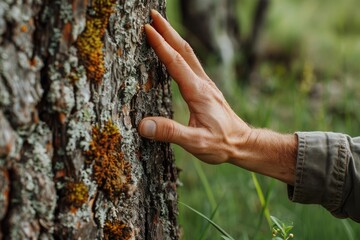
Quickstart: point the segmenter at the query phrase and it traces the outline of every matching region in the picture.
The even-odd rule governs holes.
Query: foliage
[[[272,219],[273,224],[272,228],[273,240],[287,240],[295,237],[294,236],[290,231],[294,228],[293,227],[290,223],[290,225],[284,223],[280,220],[277,218],[273,216],[271,216],[271,221]]]

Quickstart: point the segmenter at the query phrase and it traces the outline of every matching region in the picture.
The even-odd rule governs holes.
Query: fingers
[[[194,95],[197,83],[198,77],[189,66],[181,55],[171,47],[157,31],[153,27],[146,23],[145,28],[149,43],[159,58],[165,65],[169,73],[174,79],[178,84],[181,92],[185,100]]]
[[[138,129],[141,136],[151,139],[155,140],[160,141],[175,143],[181,146],[188,145],[190,140],[194,138],[195,130],[180,124],[173,120],[161,117],[147,117],[142,120],[139,125]]]
[[[155,29],[159,32],[161,36],[163,36],[167,43],[178,52],[181,53],[180,54],[196,74],[201,75],[206,75],[199,61],[191,47],[172,27],[167,20],[162,17],[160,13],[155,10],[151,10],[151,16],[153,20],[153,25]]]

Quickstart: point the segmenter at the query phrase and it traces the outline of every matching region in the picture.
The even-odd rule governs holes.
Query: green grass
[[[320,0],[316,1],[306,0],[299,1],[273,0],[265,27],[259,43],[259,50],[274,47],[291,54],[297,53],[288,69],[280,64],[269,61],[262,62],[257,70],[263,80],[244,88],[237,88],[235,102],[230,103],[238,114],[253,126],[267,128],[282,132],[309,131],[313,130],[343,132],[353,136],[360,136],[360,114],[359,110],[360,92],[360,66],[360,18],[356,0],[335,1],[331,0]],[[271,179],[257,175],[254,181],[254,175],[240,168],[227,164],[212,166],[200,162],[177,146],[174,146],[178,166],[182,169],[180,179],[183,185],[179,190],[180,201],[200,212],[217,224],[236,239],[271,239],[272,235],[267,219],[271,214],[282,221],[292,223],[294,227],[291,232],[295,234],[295,239],[360,239],[360,225],[350,220],[341,220],[334,217],[319,205],[301,205],[290,202],[287,197],[286,185]],[[183,239],[221,239],[221,234],[214,228],[210,226],[208,221],[183,205],[179,205],[179,218],[182,229]],[[174,99],[175,119],[186,125],[188,118],[187,110],[176,86],[173,85]],[[240,19],[245,33],[249,27],[249,10],[253,7],[252,0],[242,0],[243,7],[239,7]],[[177,29],[182,29],[176,0],[168,0],[168,17]]]

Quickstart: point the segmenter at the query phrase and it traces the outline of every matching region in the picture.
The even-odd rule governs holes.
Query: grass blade
[[[227,237],[222,235],[221,238],[225,240],[231,240],[231,239]]]
[[[259,232],[262,222],[264,218],[264,214],[266,209],[268,209],[268,206],[270,197],[275,181],[273,180],[271,180],[269,188],[267,192],[266,191],[265,199],[265,203],[263,207],[262,208],[261,214],[260,214],[257,226],[253,238],[256,239],[257,235]]]
[[[204,240],[208,231],[209,228],[211,224],[210,222],[207,222],[207,224],[205,228],[204,229],[204,230],[200,236],[199,240]],[[210,220],[213,220],[217,212],[218,208],[220,204],[220,202],[213,211],[210,217]]]
[[[286,233],[283,226],[280,221],[280,220],[273,216],[270,216],[270,217],[272,221],[279,229],[282,233],[283,236],[286,236]]]
[[[205,174],[199,161],[193,161],[194,163],[195,169],[205,190],[207,197],[213,211],[217,206],[217,204],[211,187],[210,186],[209,182]]]
[[[179,201],[180,204],[188,208],[192,211],[194,212],[203,218],[207,221],[213,226],[225,237],[229,240],[234,240],[234,238],[232,238],[230,234],[229,234],[223,229],[218,225],[206,216],[193,208],[188,205],[184,203]]]
[[[270,219],[270,214],[269,210],[267,206],[267,199],[266,201],[262,190],[262,189],[256,176],[255,173],[251,173],[253,182],[255,186],[261,205],[263,209],[264,214],[270,228],[270,230],[272,226],[271,217]]]
[[[195,169],[205,190],[207,197],[208,201],[210,204],[212,212],[210,219],[212,220],[214,219],[219,205],[217,204],[215,199],[214,194],[207,178],[199,161],[194,161],[193,164],[194,162]],[[208,221],[206,228],[205,226],[204,230],[201,234],[199,240],[201,240],[205,239],[206,233],[207,233],[210,226],[210,224]]]
[[[345,231],[347,235],[349,240],[353,240],[355,239],[354,236],[354,232],[351,226],[348,221],[349,220],[343,219],[345,220],[341,220],[342,224],[344,225]]]

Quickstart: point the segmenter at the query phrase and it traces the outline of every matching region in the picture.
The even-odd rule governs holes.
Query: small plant
[[[292,224],[287,224],[283,222],[277,218],[273,216],[270,216],[272,223],[273,221],[272,230],[272,239],[275,240],[286,240],[294,238],[294,233],[293,235],[290,231],[292,230],[293,226]]]

